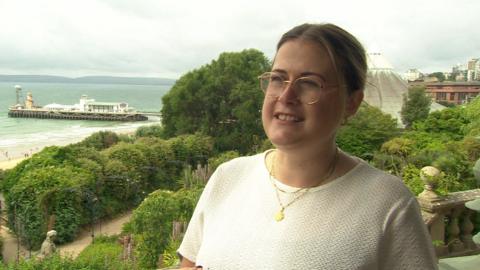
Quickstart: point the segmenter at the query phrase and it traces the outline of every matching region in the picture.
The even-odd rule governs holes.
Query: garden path
[[[86,226],[79,234],[76,240],[70,243],[57,246],[57,248],[62,256],[70,256],[75,257],[86,247],[92,242],[91,231],[91,226]],[[129,221],[133,211],[129,211],[110,220],[102,220],[102,222],[98,222],[94,227],[94,235],[112,235],[121,233],[123,224]],[[17,252],[17,241],[14,235],[10,234],[8,228],[1,226],[0,232],[4,240],[3,254],[4,262],[13,262],[16,260]],[[24,247],[20,246],[20,253],[22,257],[28,256],[28,251]],[[32,252],[33,256],[37,252]]]
[[[3,248],[2,253],[3,257],[3,261],[7,263],[11,262],[15,262],[17,258],[17,249],[18,247],[19,251],[20,256],[25,257],[28,253],[27,249],[25,249],[22,245],[18,246],[18,243],[16,237],[12,234],[11,234],[9,229],[6,227],[2,225],[0,229],[0,234],[3,239]]]
[[[86,226],[79,234],[76,240],[70,243],[65,244],[57,246],[57,248],[63,256],[67,255],[75,257],[86,247],[92,242],[92,232],[90,226]],[[95,224],[94,229],[94,235],[113,235],[121,233],[123,224],[129,221],[133,211],[129,211],[125,213],[112,219],[102,221]]]

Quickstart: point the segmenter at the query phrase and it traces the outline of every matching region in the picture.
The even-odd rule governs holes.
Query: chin
[[[280,148],[285,147],[296,145],[301,139],[293,134],[289,134],[292,136],[287,136],[287,134],[273,134],[270,136],[268,136],[269,139],[276,148]]]

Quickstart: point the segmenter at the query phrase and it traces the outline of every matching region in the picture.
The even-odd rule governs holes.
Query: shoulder
[[[260,166],[264,163],[264,159],[266,152],[262,152],[264,153],[259,153],[254,155],[238,157],[221,164],[218,168],[219,169],[223,171],[228,170],[241,168],[247,166]]]
[[[347,204],[349,209],[356,209],[352,212],[370,220],[372,227],[375,219],[379,230],[385,231],[389,224],[398,223],[397,219],[421,220],[418,204],[414,195],[406,186],[400,178],[378,169],[364,161],[360,161],[355,168],[345,175],[340,189],[344,198],[343,202]]]
[[[361,204],[369,209],[378,209],[380,215],[386,214],[394,209],[400,209],[405,207],[410,203],[415,200],[415,196],[406,186],[400,178],[378,169],[372,166],[363,160],[359,160],[359,163],[355,167],[342,177],[341,183],[337,189],[340,189],[344,196],[352,197],[351,201],[362,202]]]
[[[358,166],[358,171],[355,175],[356,180],[359,185],[363,186],[367,189],[376,194],[376,196],[387,196],[395,198],[402,197],[406,197],[410,198],[414,196],[411,191],[406,187],[401,178],[398,177],[376,168],[367,163],[366,161],[360,160]]]
[[[221,164],[214,172],[210,178],[207,184],[206,189],[210,190],[216,193],[222,193],[233,190],[235,186],[241,183],[246,179],[250,179],[254,176],[262,174],[265,169],[264,163],[264,159],[265,153],[260,153],[255,155],[239,157],[226,162]]]
[[[265,153],[260,153],[250,156],[244,156],[236,158],[221,164],[214,173],[218,176],[226,177],[233,176],[237,176],[252,172],[255,170],[261,170],[264,166],[264,161]]]

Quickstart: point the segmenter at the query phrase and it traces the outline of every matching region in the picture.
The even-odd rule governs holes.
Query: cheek
[[[273,106],[265,99],[264,99],[262,107],[262,111],[261,113],[262,121],[265,128],[266,123],[268,122],[269,118],[272,114],[272,110]]]
[[[272,124],[274,116],[273,115],[276,101],[271,99],[264,99],[262,107],[261,117],[262,119],[262,123],[264,130],[268,137],[269,133],[269,130]]]
[[[340,122],[343,117],[345,109],[345,104],[342,98],[336,97],[332,97],[334,98],[324,100],[320,103],[316,107],[312,108],[312,114],[316,115],[317,118],[320,118],[323,123],[331,123]]]

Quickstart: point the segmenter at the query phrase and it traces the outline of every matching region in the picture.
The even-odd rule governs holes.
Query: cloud
[[[175,77],[209,62],[225,51],[238,51],[248,48],[256,48],[265,52],[268,57],[273,57],[276,43],[282,33],[295,25],[305,22],[332,22],[340,25],[358,37],[368,49],[382,52],[400,72],[413,67],[426,71],[446,70],[459,62],[463,63],[473,57],[480,57],[479,19],[475,12],[480,9],[480,2],[465,0],[446,3],[431,0],[418,2],[413,0],[395,1],[339,1],[331,2],[307,0],[289,1],[166,1],[144,0],[135,1],[117,0],[94,0],[72,1],[50,0],[37,1],[19,0],[14,1],[0,0],[0,73],[21,74],[51,74],[72,76],[95,75],[118,75]]]

